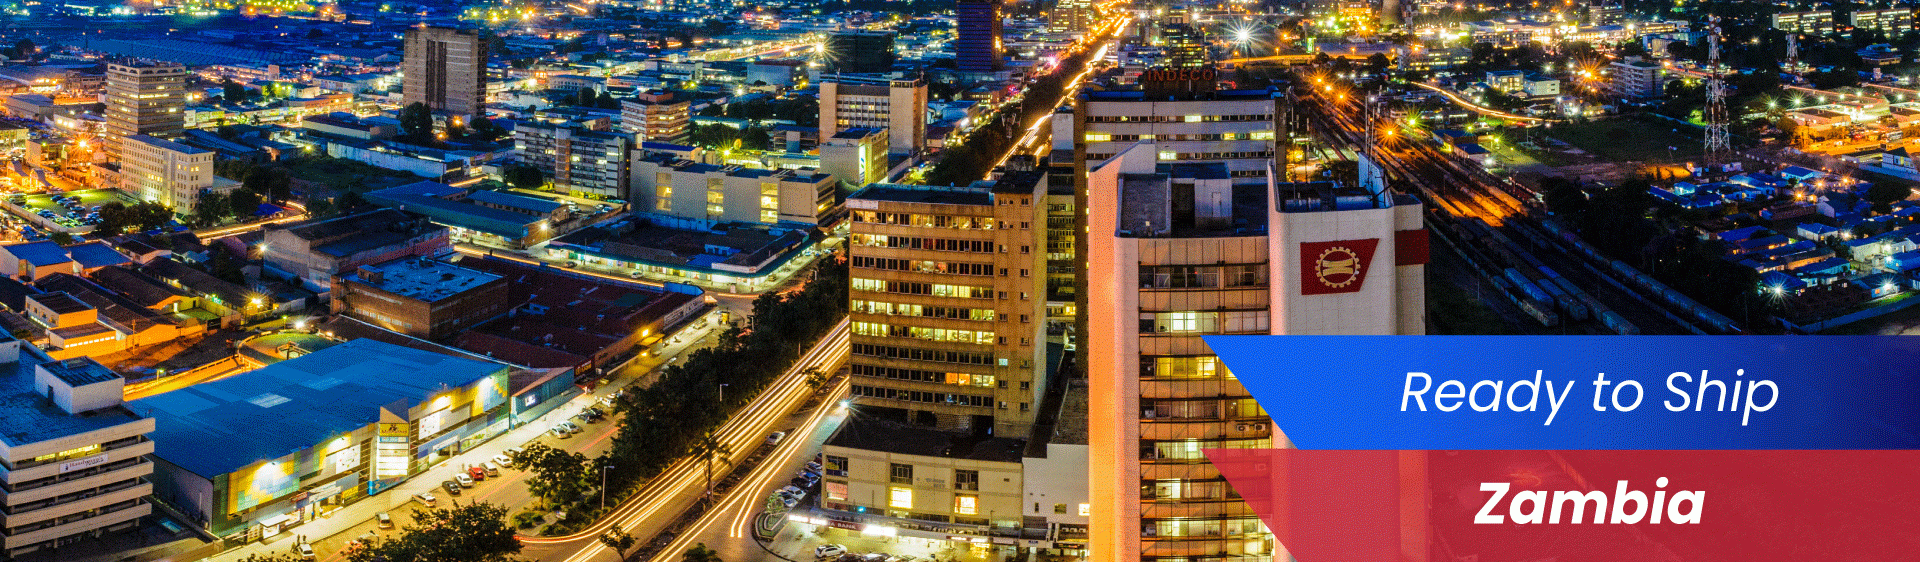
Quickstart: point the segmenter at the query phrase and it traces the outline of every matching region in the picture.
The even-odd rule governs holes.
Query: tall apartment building
[[[746,168],[735,165],[718,165],[695,162],[670,153],[635,150],[633,159],[629,198],[636,210],[662,216],[714,223],[739,222],[773,225],[782,223],[816,225],[829,219],[835,212],[837,184],[831,175],[804,170]]]
[[[957,35],[954,45],[958,69],[963,72],[976,73],[993,73],[1003,68],[1003,14],[1001,0],[959,0],[956,5]]]
[[[889,150],[895,153],[917,153],[926,147],[927,83],[924,75],[908,78],[877,78],[846,75],[823,75],[819,85],[820,115],[820,138],[822,142],[847,129],[884,127],[888,129]]]
[[[137,528],[140,520],[151,513],[153,442],[146,435],[155,430],[155,419],[138,414],[123,405],[124,378],[87,357],[55,361],[34,346],[0,334],[0,415],[9,422],[6,433],[0,436],[0,536],[0,545],[8,558],[96,538],[107,532]]]
[[[157,203],[170,207],[177,214],[191,214],[201,195],[215,186],[213,165],[215,152],[141,134],[136,134],[122,139],[122,178],[121,189],[140,201]]]
[[[1807,11],[1805,12],[1785,12],[1773,14],[1771,20],[1773,29],[1794,33],[1820,35],[1830,34],[1834,31],[1834,20],[1832,11]]]
[[[1007,437],[1023,437],[1032,427],[1045,385],[1044,342],[1044,174],[1016,171],[987,186],[959,188],[874,184],[849,197],[852,337],[852,394],[864,413],[946,430]]]
[[[106,83],[106,150],[111,159],[120,159],[120,145],[123,139],[137,134],[165,137],[176,136],[184,130],[185,117],[187,69],[179,64],[141,62],[130,64],[109,64]]]
[[[1196,163],[1221,162],[1236,185],[1265,185],[1268,165],[1274,158],[1276,95],[1268,90],[1215,91],[1211,70],[1199,71],[1198,80],[1166,80],[1166,76],[1183,77],[1182,73],[1155,70],[1143,74],[1143,90],[1082,93],[1072,119],[1071,142],[1074,150],[1075,208],[1081,210],[1073,244],[1078,253],[1077,270],[1086,270],[1087,227],[1085,210],[1089,209],[1086,173],[1139,141],[1154,142],[1160,161]],[[1076,322],[1076,334],[1086,334],[1087,289],[1083,278],[1075,292],[1075,309],[1081,313]]]
[[[1664,89],[1665,69],[1660,63],[1630,58],[1626,60],[1613,62],[1609,68],[1608,90],[1614,95],[1635,100],[1652,98],[1661,96]]]
[[[689,131],[690,115],[690,102],[683,100],[674,100],[670,92],[648,92],[621,101],[620,129],[632,135],[639,142],[656,142],[679,143],[685,140]]]
[[[405,35],[404,58],[403,102],[408,105],[417,102],[424,103],[435,111],[456,115],[473,116],[482,114],[485,102],[487,53],[477,30],[433,27],[410,29]]]
[[[575,125],[519,120],[513,131],[515,160],[551,173],[554,190],[579,196],[625,199],[628,170],[628,151],[633,147],[632,134],[595,130]]]
[[[890,71],[896,59],[894,48],[896,36],[894,32],[858,29],[837,31],[830,35],[826,44],[825,73],[885,73]]]
[[[1234,185],[1224,163],[1163,162],[1156,144],[1142,141],[1090,170],[1090,306],[1081,310],[1092,329],[1080,341],[1090,384],[1091,559],[1108,561],[1285,560],[1265,526],[1204,457],[1203,449],[1287,447],[1291,445],[1258,403],[1212,353],[1200,336],[1228,334],[1421,334],[1424,330],[1424,270],[1426,243],[1419,202],[1409,196],[1378,193],[1321,182]]]
[[[1092,0],[1060,0],[1048,15],[1048,23],[1049,31],[1056,33],[1082,33],[1093,28],[1097,22],[1098,12]]]
[[[1896,37],[1900,34],[1913,29],[1914,19],[1913,9],[1904,7],[1881,9],[1863,9],[1855,10],[1851,15],[1851,25],[1858,31],[1878,30],[1887,33],[1891,37]]]

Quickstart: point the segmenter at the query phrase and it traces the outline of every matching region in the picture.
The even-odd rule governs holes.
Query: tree
[[[605,91],[601,91],[595,99],[593,106],[602,109],[620,109],[620,102]]]
[[[49,239],[60,246],[65,246],[74,243],[74,236],[68,232],[60,231],[56,231],[50,234]]]
[[[509,166],[502,171],[503,180],[516,188],[532,190],[541,188],[545,185],[546,179],[544,174],[540,169],[530,165],[517,164]]]
[[[615,526],[602,534],[597,538],[602,544],[614,550],[624,561],[627,551],[635,546],[639,540]]]
[[[348,562],[516,562],[522,546],[506,519],[507,509],[493,504],[476,503],[444,509],[417,509],[412,512],[414,522],[403,528],[399,534],[372,540],[370,544],[346,555]]]
[[[236,562],[305,562],[302,558],[294,554],[281,552],[283,553],[257,554],[251,554],[245,558],[241,559]]]
[[[719,556],[717,551],[708,548],[703,543],[699,543],[695,546],[683,553],[682,562],[724,562]]]
[[[423,102],[415,102],[403,108],[398,116],[403,133],[402,138],[407,142],[417,144],[425,144],[431,142],[433,131],[433,117],[430,108]]]
[[[245,101],[248,97],[248,91],[246,87],[232,80],[227,80],[222,84],[224,92],[223,96],[226,102],[231,103],[239,103]]]
[[[1585,211],[1587,207],[1587,197],[1578,182],[1559,176],[1541,179],[1540,184],[1540,189],[1543,193],[1544,201],[1548,210],[1557,215],[1577,215]]]
[[[526,446],[524,452],[514,459],[515,463],[525,467],[529,474],[528,485],[529,492],[545,501],[549,506],[567,503],[581,497],[592,485],[588,466],[589,458],[580,453],[561,450],[537,443]]]
[[[279,168],[252,168],[245,176],[242,183],[246,189],[269,200],[279,200],[284,199],[290,195],[291,185],[291,173],[285,169]]]
[[[1909,198],[1913,193],[1912,188],[1907,185],[1890,182],[1878,182],[1870,187],[1866,195],[1867,200],[1872,203],[1873,210],[1878,213],[1886,213],[1891,211],[1891,204]]]
[[[357,192],[349,191],[334,199],[334,204],[335,208],[342,212],[347,212],[372,204]]]
[[[725,461],[731,455],[732,450],[730,445],[719,440],[712,430],[709,430],[694,442],[690,454],[696,458],[700,459],[705,467],[706,481],[706,495],[710,497],[713,491],[712,483],[714,466],[714,461]]]
[[[740,135],[741,145],[742,148],[750,150],[768,150],[772,143],[772,137],[769,129],[762,127],[749,127]]]
[[[263,200],[260,194],[249,190],[233,190],[228,196],[227,206],[229,214],[244,222],[254,218]]]
[[[596,107],[595,103],[597,98],[595,89],[589,87],[584,87],[577,91],[574,105],[582,107]]]
[[[805,371],[805,384],[816,393],[823,389],[827,385],[829,378],[817,367],[811,367]]]
[[[218,224],[231,214],[231,205],[228,197],[224,194],[216,192],[202,195],[196,202],[194,213],[195,222],[202,227]]]
[[[108,236],[120,234],[130,231],[143,231],[161,228],[172,218],[171,209],[157,203],[137,203],[131,207],[115,202],[103,205],[99,212],[101,220],[95,227],[95,232]]]

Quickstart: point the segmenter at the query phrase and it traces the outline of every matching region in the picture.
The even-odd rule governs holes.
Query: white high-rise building
[[[172,208],[176,214],[191,214],[202,193],[213,188],[215,184],[213,164],[215,154],[211,151],[145,135],[133,135],[123,140],[122,147],[122,189],[141,201],[158,203]]]

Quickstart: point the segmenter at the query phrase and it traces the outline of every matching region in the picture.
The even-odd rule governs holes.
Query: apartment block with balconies
[[[154,419],[137,414],[122,404],[124,378],[87,357],[55,361],[36,347],[2,335],[0,339],[0,405],[0,473],[0,548],[10,557],[92,539],[109,532],[133,529],[150,511],[153,442],[146,437],[155,427]]]

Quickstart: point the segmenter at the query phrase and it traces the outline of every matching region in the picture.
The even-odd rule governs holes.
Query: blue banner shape
[[[1920,449],[1920,337],[1885,336],[1205,336],[1207,343],[1298,448],[1338,450],[1459,450]],[[1539,391],[1529,410],[1529,387]],[[1712,383],[1702,391],[1702,371]],[[1603,372],[1606,385],[1594,385]]]

